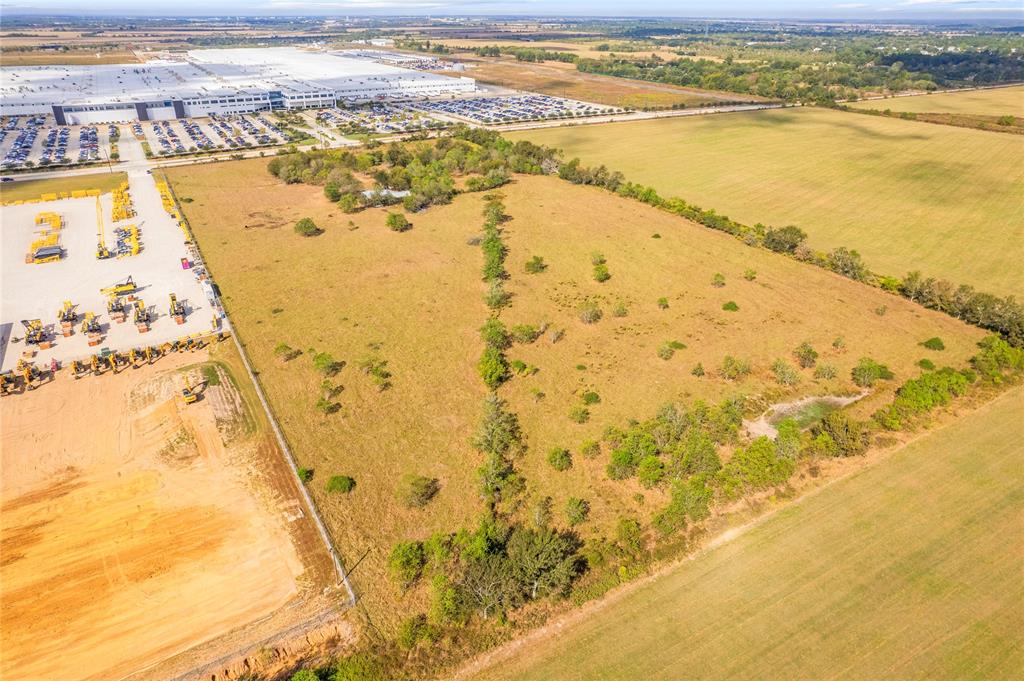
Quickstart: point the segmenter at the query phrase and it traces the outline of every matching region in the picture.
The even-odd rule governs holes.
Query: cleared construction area
[[[195,664],[220,657],[246,643],[287,628],[323,607],[337,578],[293,477],[278,449],[230,341],[193,353],[173,353],[152,366],[76,382],[62,370],[51,386],[0,402],[3,507],[0,516],[0,614],[3,620],[0,677],[14,679],[173,678]],[[194,402],[182,398],[183,388],[199,395]]]
[[[3,371],[18,370],[30,364],[42,370],[96,357],[111,359],[114,354],[197,338],[224,329],[214,292],[170,196],[148,171],[129,172],[127,182],[106,193],[86,189],[47,195],[31,201],[16,201],[0,207],[5,243],[2,256],[2,298],[0,302],[0,357]]]

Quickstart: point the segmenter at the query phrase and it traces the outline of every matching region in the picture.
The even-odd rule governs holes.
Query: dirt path
[[[3,620],[0,677],[15,679],[116,679],[281,610],[324,582],[297,550],[292,525],[304,517],[292,490],[279,488],[265,465],[265,439],[239,428],[232,414],[240,405],[229,383],[208,389],[205,399],[187,407],[177,397],[182,381],[180,367],[206,359],[200,354],[170,355],[151,367],[74,381],[66,375],[32,393],[4,398],[0,410],[3,425],[0,533],[0,605]]]

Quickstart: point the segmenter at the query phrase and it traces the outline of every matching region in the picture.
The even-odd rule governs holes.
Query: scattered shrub
[[[298,234],[305,237],[317,236],[322,233],[322,231],[311,218],[306,217],[297,221],[294,227],[294,231]]]
[[[480,330],[481,338],[487,346],[501,350],[507,349],[511,345],[511,341],[504,325],[497,317],[490,317]]]
[[[580,452],[585,458],[590,459],[596,458],[600,455],[601,451],[600,443],[593,440],[588,440],[583,443],[580,448]]]
[[[764,240],[765,247],[776,252],[793,254],[806,238],[806,233],[794,226],[787,226],[780,229],[769,229],[765,235]]]
[[[724,275],[720,273],[715,273],[712,278],[712,286],[716,288],[720,288],[724,287],[726,283]]]
[[[737,380],[749,374],[751,370],[750,362],[736,358],[727,355],[723,360],[722,364],[719,370],[720,375],[727,380]]]
[[[640,484],[645,488],[649,489],[654,487],[661,483],[665,475],[665,464],[657,455],[647,455],[641,459],[637,467],[637,474]]]
[[[669,308],[669,302],[666,297],[662,297],[657,300],[657,304],[659,308],[664,310]]]
[[[936,367],[933,361],[927,358],[922,358],[924,359],[919,360],[917,364],[922,369],[928,371],[933,371]]]
[[[788,363],[781,359],[776,359],[771,366],[771,369],[777,382],[782,385],[789,386],[797,384],[800,379],[797,370]]]
[[[393,231],[398,232],[404,232],[410,230],[412,226],[411,222],[401,213],[391,213],[389,212],[386,219],[386,226]]]
[[[887,366],[880,364],[870,358],[865,357],[860,359],[857,366],[852,369],[851,373],[851,377],[854,383],[860,387],[865,388],[871,388],[877,380],[891,380],[895,375],[889,370]]]
[[[567,449],[561,448],[554,448],[549,451],[547,459],[552,468],[558,471],[566,471],[572,467],[572,458],[570,453]]]
[[[612,310],[612,316],[619,318],[626,317],[628,314],[628,308],[623,301],[618,301]]]
[[[604,315],[596,303],[588,302],[581,307],[579,311],[579,317],[582,322],[586,324],[592,324],[598,322],[602,317]]]
[[[793,353],[798,363],[801,368],[810,368],[815,366],[818,356],[818,354],[808,342],[804,342],[794,349]]]
[[[571,526],[575,526],[581,524],[587,520],[590,510],[589,502],[583,499],[573,497],[569,497],[566,504],[565,513],[567,522]]]
[[[734,312],[739,310],[738,305],[733,301],[729,301],[722,305],[722,311],[729,311]]]
[[[510,333],[511,337],[517,342],[527,344],[533,343],[541,334],[541,331],[535,326],[527,324],[520,324],[512,327]]]
[[[487,306],[492,309],[499,309],[507,305],[511,298],[511,294],[505,291],[500,278],[492,281],[487,292],[484,296],[484,301]]]
[[[945,349],[944,341],[937,337],[933,337],[921,343],[922,346],[930,350],[941,351]]]
[[[691,371],[691,374],[696,377],[703,377],[705,374],[705,370],[702,364],[698,362]]]
[[[756,279],[757,273],[754,269],[746,269],[743,275],[744,279],[748,281],[753,281]]]
[[[593,279],[599,283],[602,283],[612,278],[606,264],[600,264],[593,267]]]
[[[575,405],[570,410],[568,415],[570,419],[576,423],[581,424],[586,423],[590,417],[590,412],[584,405]]]
[[[332,493],[341,493],[348,494],[355,488],[356,482],[352,477],[343,475],[336,475],[330,477],[326,484],[326,491]]]
[[[427,505],[440,490],[440,484],[437,479],[419,475],[407,474],[401,480],[397,493],[399,500],[406,506],[410,508],[421,508]]]
[[[836,377],[838,373],[835,367],[829,364],[821,364],[816,367],[814,373],[814,378],[817,379],[830,380]]]
[[[863,424],[853,419],[843,411],[833,411],[825,416],[815,427],[812,432],[815,436],[825,434],[834,445],[836,454],[845,457],[863,454],[867,449],[869,441],[869,434]]]
[[[298,477],[303,483],[307,483],[312,480],[314,474],[314,470],[310,468],[300,466],[297,470]]]
[[[581,395],[582,402],[586,405],[591,405],[595,404],[600,403],[601,399],[599,394],[594,391],[586,391]]]
[[[478,364],[478,371],[485,384],[492,390],[498,386],[508,378],[508,364],[503,353],[495,347],[486,346]]]
[[[534,255],[531,259],[526,262],[525,267],[525,272],[532,274],[543,273],[548,268],[542,257]]]
[[[402,541],[395,545],[389,557],[388,566],[392,578],[402,586],[407,587],[418,579],[425,564],[425,556],[422,543],[417,541]]]
[[[591,253],[591,262],[595,267],[606,263],[606,259],[602,253],[596,251]]]

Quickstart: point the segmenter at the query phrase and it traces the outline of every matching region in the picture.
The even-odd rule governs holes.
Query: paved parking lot
[[[173,156],[215,150],[242,149],[284,144],[286,138],[285,134],[269,115],[260,113],[254,114],[250,114],[187,119],[137,122],[127,125],[129,131],[138,139],[147,143],[154,156]]]
[[[529,94],[488,97],[482,97],[435,101],[424,101],[414,102],[402,105],[412,110],[448,116],[481,124],[499,124],[524,121],[595,116],[621,112],[622,109],[545,95]]]
[[[20,320],[40,319],[54,344],[51,349],[39,350],[33,359],[40,366],[47,366],[52,358],[64,363],[74,359],[83,359],[104,348],[119,351],[146,345],[155,345],[212,330],[215,312],[207,283],[200,281],[196,268],[184,269],[180,259],[193,260],[182,230],[164,209],[153,176],[144,170],[129,173],[129,188],[136,215],[128,220],[141,230],[142,251],[136,256],[100,260],[96,259],[97,225],[95,197],[1,206],[5,245],[0,263],[2,291],[0,299],[0,361],[3,370],[12,369],[28,348],[23,339],[26,332]],[[107,312],[107,299],[99,290],[131,276],[139,288],[136,294],[155,316],[149,332],[141,334],[131,320],[113,324]],[[36,216],[42,211],[58,212],[64,223],[59,242],[65,254],[61,261],[30,265],[23,261],[30,244],[37,236]],[[62,337],[56,315],[65,299],[73,303],[79,316],[72,337]],[[96,313],[103,332],[102,343],[92,348],[79,328],[86,312]],[[111,220],[112,194],[100,196],[107,244],[114,245],[114,224]],[[178,325],[168,314],[170,293],[184,301],[188,312],[184,325]]]
[[[0,121],[0,170],[73,166],[106,161],[110,151],[110,125],[76,126],[59,126],[54,123],[52,116],[11,116]]]
[[[391,134],[446,128],[450,123],[400,105],[385,103],[371,103],[361,107],[323,109],[315,112],[317,122],[323,125],[337,128],[347,134]]]

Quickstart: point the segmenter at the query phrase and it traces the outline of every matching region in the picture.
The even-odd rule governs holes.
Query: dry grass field
[[[533,63],[519,62],[512,58],[461,58],[471,65],[468,74],[482,82],[514,89],[524,90],[619,107],[669,107],[675,105],[695,106],[726,101],[761,101],[759,97],[716,92],[579,72],[573,64],[554,62]]]
[[[120,47],[113,49],[91,49],[85,47],[66,51],[40,50],[23,51],[19,50],[8,50],[0,52],[0,58],[5,66],[20,66],[63,65],[113,64],[128,63],[137,63],[141,61],[132,50]]]
[[[3,424],[0,586],[0,676],[12,679],[109,679],[147,670],[140,678],[172,678],[161,665],[190,648],[263,620],[334,583],[330,560],[303,508],[294,481],[270,435],[250,384],[234,387],[241,364],[233,345],[226,342],[207,352],[166,356],[152,366],[75,381],[66,372],[31,393],[4,397],[0,409]],[[220,384],[207,386],[198,402],[187,406],[178,398],[187,371],[196,383],[201,363],[213,359]],[[302,615],[302,608],[289,607],[282,621]]]
[[[853,103],[849,106],[861,109],[893,110],[903,112],[965,114],[997,116],[1008,115],[1024,118],[1024,86],[1011,87],[899,97],[876,100],[866,100]]]
[[[567,52],[575,54],[582,58],[591,59],[604,59],[609,57],[615,50],[600,51],[595,48],[602,43],[614,45],[614,41],[603,40],[589,41],[529,40],[531,41],[495,39],[466,39],[440,37],[434,41],[451,48],[466,49],[488,46],[495,46],[530,49],[542,49],[555,52]],[[648,57],[652,54],[656,54],[665,61],[680,58],[672,49],[651,49],[635,53],[625,53],[621,52],[617,54],[632,54]]]
[[[123,172],[108,173],[98,172],[94,174],[32,180],[25,180],[0,184],[0,202],[6,203],[20,200],[37,199],[43,194],[91,189],[98,189],[103,193],[109,193],[123,182],[127,181],[127,174]]]
[[[402,594],[386,579],[385,560],[394,541],[469,525],[484,507],[475,490],[479,456],[468,444],[486,391],[475,369],[483,345],[477,331],[489,314],[482,300],[481,249],[466,242],[480,232],[483,197],[474,194],[411,216],[412,231],[397,234],[385,228],[383,209],[346,216],[314,186],[285,185],[265,171],[266,159],[168,169],[177,196],[192,199],[183,206],[229,311],[300,463],[315,470],[310,487],[348,563],[369,552],[353,577],[364,604],[378,626],[394,625],[424,594]],[[611,425],[650,416],[667,401],[717,400],[740,393],[782,395],[767,367],[803,341],[810,341],[840,373],[835,381],[815,382],[808,373],[790,395],[850,391],[849,370],[864,355],[889,364],[898,377],[861,403],[866,412],[884,401],[899,381],[919,374],[914,362],[928,354],[918,343],[937,335],[948,348],[934,360],[960,366],[971,354],[982,332],[887,294],[769,252],[747,248],[730,237],[594,188],[573,186],[551,177],[519,177],[502,191],[512,220],[505,226],[512,304],[501,315],[506,324],[548,324],[565,335],[554,344],[549,333],[531,345],[516,344],[507,355],[538,367],[536,375],[514,378],[500,390],[522,422],[530,450],[517,464],[529,482],[530,496],[551,495],[558,510],[572,494],[590,499],[593,516],[584,533],[604,530],[625,511],[646,517],[665,504],[665,493],[606,480],[605,457],[589,460],[577,455],[572,470],[556,474],[545,460],[550,447],[573,449]],[[346,365],[330,383],[339,387],[340,412],[324,416],[313,407],[323,392],[309,355],[327,351]],[[439,478],[442,490],[425,510],[407,510],[395,500],[395,489],[406,472]],[[735,384],[712,375],[727,354],[751,360],[754,370],[749,379]],[[393,387],[381,393],[357,365],[370,356],[387,361]],[[567,415],[587,388],[601,395],[588,423],[576,424]],[[355,477],[356,487],[350,495],[328,494],[324,483],[336,473]],[[587,299],[599,302],[605,318],[590,326],[579,321],[577,307]],[[601,285],[592,279],[590,253],[603,252],[613,277]],[[296,235],[291,226],[307,215],[326,231],[313,239]],[[522,263],[537,254],[550,265],[542,274],[525,275]],[[658,357],[657,349],[672,339],[687,345],[668,361]],[[304,353],[288,362],[274,356],[280,342]],[[620,300],[629,308],[625,318],[610,314]],[[703,379],[690,374],[699,361],[709,370]],[[711,286],[715,272],[726,276],[723,289]],[[847,342],[842,352],[831,347],[837,335]],[[737,302],[739,312],[722,311],[729,300]],[[757,270],[753,282],[742,277],[747,269]]]
[[[900,276],[913,269],[998,294],[1024,296],[1020,264],[1024,258],[1024,163],[1024,139],[1017,136],[810,108],[804,108],[611,124],[542,129],[508,134],[511,139],[527,139],[565,149],[567,159],[578,155],[585,164],[605,164],[624,173],[628,178],[750,224],[797,225],[809,234],[809,243],[820,250],[842,245],[858,250],[875,271]]]
[[[494,666],[473,678],[490,680],[709,679],[1015,679],[1024,665],[1024,581],[1021,577],[1024,452],[1019,445],[1024,437],[1024,389],[1017,388],[971,415],[902,448],[885,460],[783,510],[736,538],[726,542],[542,639],[518,646],[514,657],[492,655]]]

